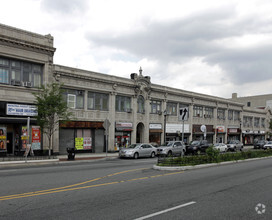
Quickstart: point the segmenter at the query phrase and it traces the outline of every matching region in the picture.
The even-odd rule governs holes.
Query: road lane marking
[[[191,202],[186,203],[178,206],[163,210],[159,212],[158,212],[145,216],[135,219],[136,220],[142,220],[146,219],[159,215],[175,210],[181,208],[197,203],[195,201],[191,201]]]
[[[111,174],[101,177],[86,181],[70,185],[61,187],[44,190],[37,191],[25,193],[18,194],[5,196],[0,196],[0,201],[3,200],[5,200],[5,198],[9,199],[14,198],[23,198],[20,196],[26,197],[30,197],[26,195],[28,195],[33,196],[37,194],[41,193],[41,195],[45,192],[49,192],[53,191],[55,192],[62,189],[65,189],[77,186],[82,185],[99,180],[112,176],[113,176],[125,173],[137,171],[146,169],[150,169],[148,168],[137,168],[139,169],[135,169],[123,171]]]
[[[143,180],[158,177],[177,174],[184,173],[184,171],[175,172],[157,175],[156,176],[142,177],[132,179],[128,180],[124,180],[106,183],[99,184],[87,186],[78,187],[74,187],[77,186],[88,183],[103,179],[109,176],[111,176],[124,173],[131,172],[139,170],[143,170],[144,168],[141,169],[137,169],[124,171],[112,174],[102,177],[97,178],[92,180],[89,180],[84,182],[66,186],[62,187],[49,189],[45,190],[31,192],[19,194],[10,195],[4,196],[0,196],[0,201],[15,199],[29,197],[43,195],[55,193],[71,191],[76,190],[91,188],[96,187],[109,185],[113,184],[122,183],[139,180]]]

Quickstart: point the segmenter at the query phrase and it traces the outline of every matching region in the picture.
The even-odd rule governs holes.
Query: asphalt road
[[[0,170],[0,219],[112,219],[218,219],[272,219],[272,159],[267,159],[185,171],[160,171],[152,169],[152,165],[156,162],[156,159],[123,160],[115,159],[114,160],[100,161],[89,163],[66,164],[50,166],[6,169]]]

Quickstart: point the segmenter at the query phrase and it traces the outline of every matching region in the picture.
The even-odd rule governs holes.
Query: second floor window
[[[265,128],[265,119],[263,118],[261,118],[261,127],[264,128]]]
[[[229,110],[228,113],[228,120],[233,120],[233,113],[234,111],[233,110]]]
[[[254,121],[254,127],[260,127],[260,118],[256,118],[255,116]]]
[[[63,94],[64,98],[66,101],[69,108],[79,109],[83,109],[84,107],[84,91],[82,90],[76,90],[68,89],[64,89],[64,93]]]
[[[116,96],[116,103],[115,108],[117,112],[126,112],[131,111],[131,99],[130,97],[120,96]]]
[[[167,103],[167,114],[170,115],[177,115],[177,103]]]
[[[241,112],[237,111],[232,112],[234,113],[234,120],[239,120],[240,118],[240,113]]]
[[[252,127],[252,117],[246,116],[244,116],[243,119],[243,126],[246,127]]]
[[[223,109],[218,109],[217,112],[217,118],[223,120],[225,120],[225,110]]]
[[[151,100],[151,113],[156,113],[154,114],[158,113],[161,113],[161,101],[157,101],[153,100],[152,102]]]
[[[89,110],[97,110],[108,111],[108,109],[109,95],[107,94],[91,92],[88,92],[88,95],[87,106]]]
[[[204,112],[204,117],[207,118],[213,118],[213,108],[209,107],[205,107]]]
[[[193,116],[196,117],[201,117],[202,119],[203,115],[203,107],[201,106],[195,106],[194,104],[193,109]]]

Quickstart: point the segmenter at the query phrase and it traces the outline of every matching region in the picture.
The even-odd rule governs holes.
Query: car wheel
[[[137,153],[134,154],[134,159],[138,159],[139,158],[139,154]]]
[[[155,156],[155,152],[152,152],[151,154],[151,158],[154,158]]]
[[[172,156],[172,151],[169,151],[167,154],[168,157]]]

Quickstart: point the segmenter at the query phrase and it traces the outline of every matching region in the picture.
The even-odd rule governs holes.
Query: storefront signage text
[[[38,116],[37,107],[33,105],[29,105],[13,104],[7,104],[7,115],[25,116]]]

